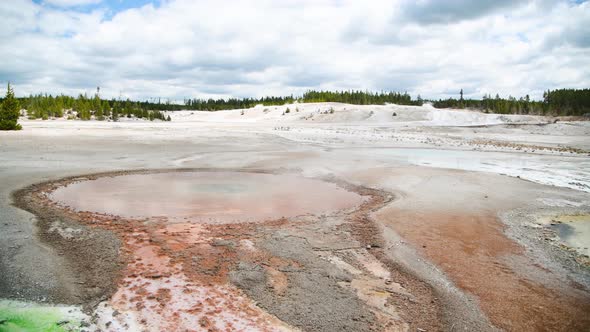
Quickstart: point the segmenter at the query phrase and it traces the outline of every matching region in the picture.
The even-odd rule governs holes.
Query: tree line
[[[419,95],[415,101],[407,92],[403,93],[395,92],[380,92],[376,93],[364,91],[322,91],[308,90],[299,100],[302,102],[339,102],[360,105],[382,105],[388,103],[392,103],[402,105],[415,105],[420,106],[423,102]]]
[[[166,111],[189,110],[212,111],[235,109],[244,109],[253,107],[257,105],[272,106],[283,105],[296,102],[338,102],[363,105],[393,103],[405,105],[422,105],[422,98],[414,100],[408,93],[388,92],[375,93],[363,91],[321,91],[309,90],[299,97],[289,96],[269,96],[258,98],[198,99],[200,98],[185,99],[183,104],[175,103],[168,101],[163,102],[159,99],[155,101],[138,101],[110,99],[110,100],[100,98],[98,91],[92,98],[83,93],[75,97],[63,95],[54,96],[46,94],[39,94],[26,97],[18,98],[23,108],[27,110],[27,116],[32,119],[47,119],[53,117],[62,117],[66,115],[70,118],[78,118],[84,120],[94,118],[98,120],[112,120],[117,121],[121,116],[153,119],[168,120],[161,112]]]
[[[462,90],[459,99],[450,98],[448,99],[433,101],[433,106],[437,108],[463,108],[474,109],[492,113],[507,114],[523,114],[546,115],[579,116],[590,114],[590,89],[558,89],[544,91],[543,100],[538,101],[532,100],[528,96],[517,98],[510,96],[507,98],[501,98],[497,93],[495,97],[488,95],[484,95],[482,99],[463,99]]]
[[[65,115],[70,119],[74,119],[89,120],[93,118],[100,121],[108,120],[117,121],[122,117],[154,120],[171,121],[170,116],[166,116],[162,111],[152,108],[150,103],[145,103],[129,100],[101,99],[97,92],[93,97],[89,97],[85,94],[80,94],[76,98],[64,95],[55,96],[44,94],[32,95],[28,97],[18,98],[21,106],[26,110],[29,119],[47,119],[53,117],[62,117]]]
[[[162,111],[191,110],[212,111],[250,108],[260,104],[267,106],[282,105],[297,102],[338,102],[361,105],[393,103],[403,105],[422,105],[424,101],[419,95],[414,99],[407,93],[392,92],[346,91],[336,91],[308,90],[299,97],[289,96],[250,98],[206,99],[185,99],[183,103],[162,102],[158,100],[146,101],[138,101],[100,98],[100,87],[92,97],[80,93],[77,97],[62,95],[54,96],[46,94],[31,95],[27,97],[15,98],[13,91],[9,84],[6,97],[1,105],[0,126],[10,127],[14,117],[12,110],[17,109],[18,115],[22,106],[30,119],[45,119],[65,116],[69,119],[91,120],[89,119],[118,121],[122,117],[170,121],[170,115],[166,116]],[[498,96],[484,95],[482,99],[464,99],[462,89],[458,99],[452,98],[431,101],[435,108],[469,108],[493,113],[508,114],[571,115],[585,115],[590,113],[590,89],[558,89],[544,91],[543,100],[533,100],[527,95],[518,99],[514,97],[502,98]]]
[[[404,105],[422,105],[422,100],[419,96],[415,101],[408,93],[388,92],[384,92],[376,93],[364,91],[323,91],[309,90],[299,97],[288,96],[253,98],[206,99],[185,99],[183,108],[181,105],[162,105],[168,109],[182,109],[212,111],[232,109],[243,109],[253,107],[257,105],[272,106],[283,105],[296,102],[338,102],[361,105],[393,103]]]
[[[186,99],[184,102],[184,106],[182,109],[196,110],[211,111],[234,109],[241,109],[250,108],[260,104],[267,106],[272,106],[283,105],[291,103],[297,100],[292,96],[267,97],[257,98],[240,98],[218,99]],[[181,107],[183,105],[176,105]]]

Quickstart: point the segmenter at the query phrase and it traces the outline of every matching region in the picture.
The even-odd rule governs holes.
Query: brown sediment
[[[484,139],[479,138],[477,139],[473,139],[468,141],[468,143],[482,147],[508,148],[516,150],[526,150],[539,151],[562,152],[566,152],[580,154],[587,154],[588,151],[578,148],[566,146],[548,146],[532,144],[525,144],[521,143],[509,142],[500,140]]]
[[[590,331],[590,299],[587,294],[562,284],[559,290],[541,284],[529,274],[541,268],[525,255],[524,248],[508,238],[504,233],[503,225],[494,214],[467,214],[438,212],[421,212],[395,209],[390,207],[380,212],[378,217],[392,227],[430,260],[440,267],[453,281],[458,287],[476,296],[483,310],[497,327],[511,331]],[[547,270],[537,271],[541,275],[547,275]]]
[[[143,325],[151,329],[166,330],[200,326],[207,329],[258,330],[292,329],[288,324],[300,324],[299,312],[284,313],[267,306],[264,312],[243,294],[246,289],[235,288],[230,282],[229,274],[239,266],[262,268],[263,283],[276,299],[288,300],[303,295],[314,298],[313,290],[298,287],[301,273],[322,273],[309,280],[320,280],[327,285],[363,292],[353,278],[351,283],[346,276],[340,284],[326,270],[314,248],[310,247],[312,262],[274,252],[258,245],[268,234],[277,234],[296,229],[312,229],[321,223],[321,218],[316,216],[274,219],[249,223],[202,223],[171,221],[164,217],[158,218],[135,219],[65,208],[49,198],[49,193],[58,188],[77,181],[124,174],[148,174],[154,172],[187,171],[207,171],[203,170],[145,170],[107,173],[68,178],[35,185],[15,193],[16,204],[40,216],[40,235],[68,257],[73,269],[85,283],[93,287],[80,286],[75,301],[86,303],[109,299],[113,308],[122,311],[132,310],[138,313]],[[351,249],[354,255],[343,258],[367,271],[372,265],[362,267],[362,260],[369,261],[375,256],[391,275],[390,279],[384,281],[378,274],[367,272],[361,278],[369,291],[362,296],[384,296],[384,304],[378,300],[366,309],[359,309],[355,318],[345,309],[327,320],[336,319],[341,326],[353,330],[393,330],[422,328],[430,331],[441,330],[440,308],[430,288],[386,259],[379,248],[377,231],[367,215],[389,199],[385,193],[358,187],[346,188],[369,198],[351,213],[343,213],[355,237],[349,240],[345,234],[341,235],[343,241],[361,242]],[[50,231],[50,225],[57,220],[73,225],[84,225],[90,234],[102,229],[116,235],[120,246],[112,250],[112,242],[94,242],[92,235],[81,242],[64,239]],[[327,330],[329,325],[301,325],[301,327],[317,330]],[[321,310],[327,310],[331,298],[319,299]],[[322,239],[322,234],[309,233],[309,238]],[[61,300],[71,300],[71,294],[62,294]],[[71,250],[86,245],[87,250],[80,252]],[[369,253],[365,248],[367,242],[373,247]],[[396,286],[389,287],[392,278]],[[338,293],[341,301],[345,293]],[[320,315],[330,315],[329,310]],[[72,242],[80,243],[77,247]]]

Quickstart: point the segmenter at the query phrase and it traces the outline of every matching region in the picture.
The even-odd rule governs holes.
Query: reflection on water
[[[361,203],[363,198],[357,194],[345,190],[334,184],[293,175],[283,175],[237,172],[166,172],[168,173],[136,174],[107,177],[74,183],[56,190],[50,195],[51,199],[76,210],[110,214],[126,217],[165,217],[171,220],[183,221],[218,222],[249,221],[290,217],[305,214],[317,214],[350,208]]]
[[[405,162],[415,165],[475,171],[481,171],[504,174],[529,180],[538,183],[575,189],[590,192],[590,158],[582,156],[539,155],[531,154],[461,150],[455,150],[403,148],[387,149],[378,148],[365,150],[372,155],[388,161],[393,160]]]
[[[243,184],[223,184],[205,183],[196,184],[192,185],[191,189],[196,193],[225,193],[229,194],[232,193],[247,192],[252,189],[252,188],[247,185]]]
[[[564,215],[552,218],[551,219],[551,227],[555,229],[561,241],[578,252],[585,255],[590,256],[590,215],[584,214],[578,215]]]

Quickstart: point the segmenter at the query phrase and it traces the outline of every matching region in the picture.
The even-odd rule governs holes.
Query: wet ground
[[[503,234],[503,225],[494,215],[450,214],[443,211],[439,212],[420,214],[410,211],[396,211],[380,215],[403,237],[418,247],[420,252],[442,269],[455,282],[458,287],[477,297],[482,308],[490,318],[495,326],[512,331],[553,331],[563,329],[581,331],[590,326],[590,318],[584,314],[590,311],[590,303],[585,292],[581,292],[573,285],[564,285],[555,289],[547,285],[549,280],[539,283],[528,275],[543,276],[548,279],[553,278],[552,274],[524,255],[524,248],[518,245]]]
[[[590,209],[590,195],[584,191],[553,187],[522,180],[539,178],[546,167],[556,184],[573,182],[572,188],[584,188],[587,158],[551,156],[513,152],[456,151],[429,156],[428,151],[396,147],[362,148],[363,139],[347,148],[345,141],[294,141],[265,128],[223,127],[212,130],[199,125],[177,138],[168,135],[179,128],[124,127],[87,130],[59,129],[53,134],[24,131],[0,140],[0,227],[0,297],[44,304],[67,304],[86,311],[87,330],[168,329],[186,325],[198,331],[214,327],[234,329],[367,330],[417,331],[496,330],[588,330],[589,271],[580,264],[583,251],[584,244],[571,239],[587,239],[582,230],[570,229],[576,221],[539,225],[539,218],[586,215]],[[181,197],[164,194],[174,188],[205,200],[212,197],[232,197],[214,210],[240,210],[241,220],[233,212],[205,218],[196,217],[205,210],[186,209]],[[174,173],[130,174],[119,170],[140,169],[176,169],[180,167],[213,170],[209,175],[232,171],[246,172],[242,182],[231,176],[199,176],[196,185]],[[439,166],[487,170],[487,174],[434,167]],[[241,201],[243,192],[255,192],[260,199]],[[117,200],[126,199],[126,207],[113,216]],[[281,204],[265,210],[275,196]],[[28,186],[46,181],[48,187]],[[178,213],[170,220],[161,214]],[[137,176],[145,180],[124,182]],[[88,174],[114,172],[97,176]]]
[[[108,277],[104,266],[95,265],[79,271],[82,289],[69,294],[59,294],[65,300],[99,301],[105,297],[111,300],[98,304],[92,323],[106,330],[189,330],[197,326],[203,329],[240,331],[303,330],[405,330],[414,325],[423,328],[439,327],[440,309],[429,287],[410,275],[396,273],[406,282],[403,286],[392,278],[393,269],[375,255],[382,247],[378,233],[362,231],[372,224],[367,214],[389,201],[390,196],[385,193],[344,184],[307,179],[300,176],[254,172],[218,172],[211,170],[121,172],[73,177],[32,186],[16,194],[18,205],[44,217],[41,237],[62,251],[75,265],[86,259],[71,244],[85,238],[85,244],[99,252],[104,243],[93,243],[94,229],[107,230],[115,234],[121,247],[118,253],[104,252],[92,261],[121,261],[117,273],[110,272],[114,282],[108,287],[99,283],[96,276]],[[300,208],[311,206],[303,195],[310,189],[305,183],[313,184],[315,192],[309,198],[326,200],[325,211],[299,213],[290,217],[259,219],[255,222],[203,222],[197,213],[181,220],[162,217],[157,212],[154,216],[138,218],[76,209],[63,205],[69,198],[88,197],[78,189],[96,185],[101,193],[107,191],[102,179],[109,183],[114,179],[145,179],[148,184],[164,180],[169,184],[177,181],[191,188],[203,178],[202,184],[220,183],[242,188],[247,183],[256,184],[252,191],[258,192],[270,182],[303,184],[289,188],[289,198],[302,203]],[[121,203],[137,199],[136,185],[114,187],[126,195],[118,196]],[[272,185],[273,198],[258,204],[282,206],[283,197],[278,192],[285,190]],[[409,313],[396,307],[401,303],[421,316],[408,321]],[[202,195],[218,195],[219,190],[196,190]],[[428,307],[419,309],[419,302],[429,303]],[[155,197],[166,194],[161,187]]]

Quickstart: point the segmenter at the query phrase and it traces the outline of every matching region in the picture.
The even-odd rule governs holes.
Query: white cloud
[[[297,94],[309,89],[391,89],[436,98],[455,93],[462,88],[469,94],[480,97],[483,93],[541,96],[543,90],[560,87],[590,87],[590,59],[588,52],[589,5],[542,0],[529,2],[483,1],[478,4],[458,1],[443,4],[433,1],[372,1],[365,3],[351,0],[215,1],[168,0],[157,6],[149,5],[112,14],[102,5],[87,13],[68,9],[60,10],[26,1],[16,1],[10,6],[0,2],[0,77],[0,81],[13,80],[17,94],[42,92],[76,94],[83,91],[92,92],[98,85],[106,96],[126,95],[134,98],[159,97],[260,96],[274,94]]]

